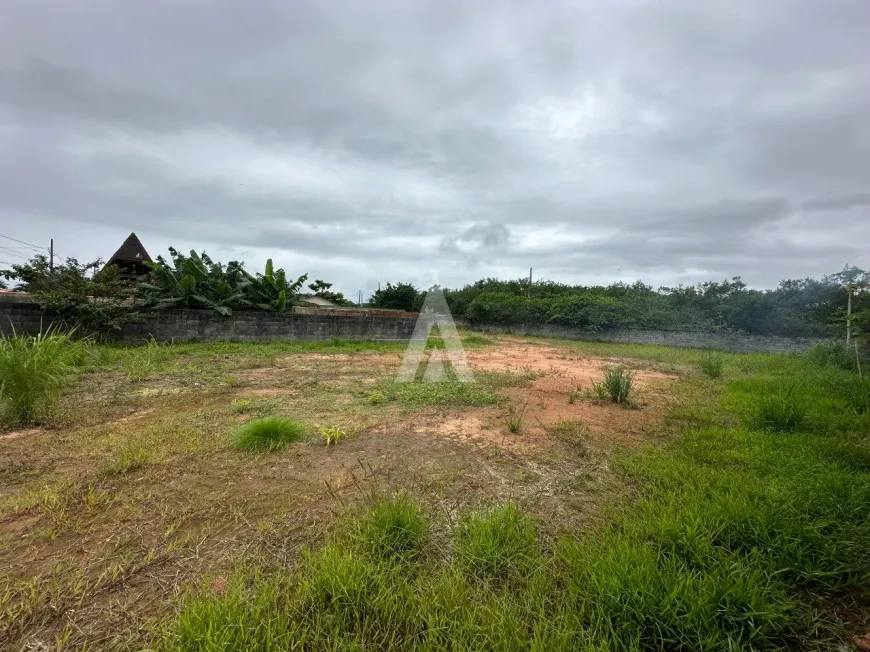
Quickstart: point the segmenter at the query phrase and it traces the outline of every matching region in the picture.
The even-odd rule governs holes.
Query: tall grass
[[[850,371],[857,371],[857,362],[854,350],[849,347],[843,342],[835,340],[830,340],[813,345],[805,354],[806,358],[812,363],[821,366],[831,366]]]
[[[0,336],[0,411],[4,424],[14,426],[28,425],[49,419],[54,413],[62,388],[81,359],[83,350],[83,344],[71,341],[72,331],[64,331],[52,326],[38,335],[19,335],[14,332],[11,336]]]
[[[634,373],[622,367],[616,366],[610,366],[605,368],[602,380],[593,385],[594,390],[598,396],[616,403],[624,404],[628,402],[632,392],[634,381]]]

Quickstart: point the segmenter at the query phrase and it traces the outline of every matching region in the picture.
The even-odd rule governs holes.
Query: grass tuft
[[[509,503],[485,512],[468,516],[459,526],[456,533],[456,554],[461,564],[473,575],[492,578],[505,577],[512,573],[522,573],[530,567],[539,555],[536,539],[534,522],[519,510],[516,504]]]
[[[387,560],[410,557],[420,552],[429,526],[420,506],[405,493],[399,492],[376,500],[359,522],[357,535],[364,548],[377,558]]]
[[[594,383],[593,388],[595,392],[600,398],[605,399],[618,404],[624,404],[629,401],[632,391],[634,383],[634,372],[618,366],[611,366],[605,368],[603,377],[601,381]]]
[[[303,438],[305,434],[305,426],[288,419],[279,417],[267,417],[247,423],[238,433],[235,440],[235,447],[239,449],[258,452],[269,452],[283,449]]]
[[[724,360],[723,356],[717,352],[712,351],[703,353],[698,360],[697,365],[700,370],[710,378],[719,378],[723,375]]]
[[[780,432],[785,433],[801,431],[806,425],[809,407],[802,393],[795,384],[786,383],[773,388],[764,389],[756,400],[754,408],[750,415],[750,423],[754,428],[770,432]]]
[[[71,340],[72,332],[60,330],[51,325],[46,331],[36,335],[22,335],[0,336],[0,411],[4,425],[21,426],[40,422],[49,419],[55,411],[61,391],[83,354],[82,344]]]

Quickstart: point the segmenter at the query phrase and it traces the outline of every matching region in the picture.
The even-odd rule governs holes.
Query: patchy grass
[[[306,433],[306,429],[303,425],[285,418],[277,417],[266,417],[247,423],[237,434],[234,441],[236,448],[244,450],[258,452],[271,452],[281,450],[302,439]]]
[[[135,445],[128,445],[119,450],[116,455],[109,460],[102,468],[102,475],[113,475],[129,473],[143,468],[151,463],[153,459],[153,453],[149,450],[141,446]]]
[[[636,499],[622,503],[601,527],[565,533],[556,539],[542,540],[534,519],[515,503],[468,512],[440,538],[423,536],[424,525],[406,526],[423,508],[379,502],[372,509],[382,515],[367,523],[387,545],[360,545],[358,537],[340,535],[302,557],[298,569],[245,576],[243,600],[236,594],[193,597],[166,634],[169,648],[189,650],[224,650],[225,641],[209,642],[208,635],[234,636],[232,644],[244,648],[305,646],[312,649],[333,649],[337,635],[346,649],[442,649],[653,650],[835,648],[848,634],[849,626],[835,622],[842,611],[829,610],[831,603],[853,600],[870,579],[870,453],[863,416],[850,408],[847,396],[831,393],[831,376],[803,368],[807,386],[764,395],[792,374],[794,361],[783,357],[781,367],[762,363],[763,374],[748,372],[723,385],[696,376],[683,379],[687,400],[678,413],[705,412],[709,417],[676,420],[674,435],[665,445],[616,458],[617,472],[639,490]],[[764,400],[769,402],[764,422],[788,427],[738,427]],[[571,437],[586,432],[581,422],[564,422],[551,430]],[[792,427],[804,401],[815,432]],[[399,552],[413,549],[410,561]]]
[[[500,400],[495,393],[480,383],[464,383],[453,379],[449,379],[441,382],[426,382],[422,381],[406,382],[391,381],[384,384],[382,393],[388,401],[394,401],[409,407],[435,406],[455,408],[484,406],[496,403]]]
[[[560,650],[838,649],[851,635],[867,631],[865,589],[870,581],[870,443],[870,422],[857,374],[795,356],[722,355],[727,372],[721,380],[693,372],[699,351],[608,345],[589,355],[610,355],[637,369],[637,360],[682,366],[680,378],[644,393],[643,410],[628,412],[597,402],[565,405],[564,383],[551,400],[547,381],[522,390],[544,374],[475,373],[477,396],[457,395],[457,383],[414,383],[406,396],[390,393],[402,349],[328,343],[304,351],[278,345],[175,345],[158,347],[149,377],[129,383],[124,359],[136,350],[94,346],[61,396],[62,425],[11,434],[0,453],[0,648],[219,650],[237,649]],[[245,454],[228,445],[227,431],[265,406],[278,418],[331,426],[355,435],[338,446],[297,446],[278,456]],[[763,396],[791,383],[806,412],[802,427],[786,432],[757,428],[752,419]],[[524,401],[554,410],[555,425],[531,426],[527,438],[506,437],[501,419],[507,407]],[[616,418],[644,417],[655,437],[621,452],[608,431]],[[563,343],[571,353],[585,351],[586,343]],[[385,400],[373,406],[368,392],[380,392]],[[418,411],[433,419],[416,422],[406,425]]]

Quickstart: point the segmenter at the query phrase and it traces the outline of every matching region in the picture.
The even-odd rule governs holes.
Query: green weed
[[[328,427],[322,427],[318,429],[318,431],[326,446],[336,445],[340,440],[346,437],[346,432],[335,426]]]

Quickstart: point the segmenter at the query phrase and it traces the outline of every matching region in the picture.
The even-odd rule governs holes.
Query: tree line
[[[870,327],[870,274],[860,268],[847,266],[842,271],[817,279],[809,278],[784,280],[774,289],[749,289],[739,276],[729,280],[704,282],[697,285],[655,288],[639,281],[632,284],[616,283],[606,286],[569,285],[545,280],[529,284],[527,279],[505,281],[492,278],[482,279],[458,289],[443,289],[451,314],[473,322],[508,325],[553,324],[591,331],[625,328],[664,330],[723,330],[752,334],[799,336],[832,335],[845,332],[848,292],[852,290],[852,320],[856,333],[866,332]],[[375,293],[370,302],[373,307],[413,311],[421,310],[426,293],[409,283],[388,283]]]

